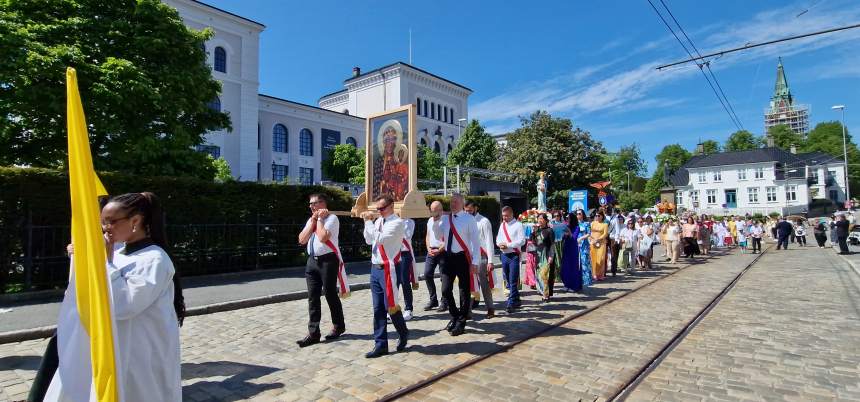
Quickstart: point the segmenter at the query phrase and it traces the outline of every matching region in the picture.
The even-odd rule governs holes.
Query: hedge
[[[169,222],[175,224],[206,221],[210,223],[245,221],[252,219],[258,211],[263,216],[277,218],[307,218],[310,214],[306,203],[312,193],[325,193],[329,200],[329,210],[348,210],[355,204],[349,192],[329,187],[268,184],[253,182],[232,182],[220,183],[191,178],[142,176],[118,173],[99,172],[98,176],[110,194],[118,194],[147,191],[155,193],[162,202]],[[45,169],[0,167],[0,218],[27,216],[30,211],[38,217],[53,217],[49,221],[39,220],[42,225],[67,224],[70,213],[69,176],[67,171]]]

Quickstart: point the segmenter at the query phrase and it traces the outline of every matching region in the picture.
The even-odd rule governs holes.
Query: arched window
[[[437,120],[442,120],[442,109],[441,105],[437,105]]]
[[[424,111],[423,116],[426,117],[428,116],[428,101],[425,100],[424,103]]]
[[[448,107],[444,107],[444,120],[446,123],[449,122],[448,117]]]
[[[435,119],[435,109],[436,111],[435,103],[432,103],[431,101],[431,116],[429,116],[433,119]]]
[[[450,110],[450,120],[452,124],[457,122],[456,118],[455,117],[454,109],[453,106]]]
[[[276,124],[273,129],[273,152],[287,152],[287,136],[288,132],[286,127],[281,124]]]
[[[305,156],[313,156],[313,136],[311,132],[307,129],[302,129],[300,132],[300,155]]]
[[[346,144],[354,147],[357,148],[357,141],[352,137],[348,137],[346,140]]]
[[[209,108],[215,111],[220,112],[221,110],[221,103],[220,98],[216,97],[213,101],[206,104]]]
[[[442,153],[441,152],[440,144],[437,141],[434,145],[434,152],[438,154]]]
[[[227,58],[226,51],[221,47],[216,47],[214,57],[214,69],[219,72],[226,73]]]
[[[417,98],[417,113],[420,117],[422,109],[421,106],[422,106],[421,102],[421,98]]]
[[[420,142],[422,146],[427,146],[426,140],[423,137]]]

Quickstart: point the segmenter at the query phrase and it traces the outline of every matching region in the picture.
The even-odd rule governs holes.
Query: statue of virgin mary
[[[545,172],[539,172],[540,177],[537,183],[537,188],[538,196],[537,198],[538,204],[537,208],[539,212],[544,213],[547,211],[547,187],[546,176]]]

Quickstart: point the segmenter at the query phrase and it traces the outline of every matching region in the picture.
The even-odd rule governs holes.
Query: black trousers
[[[425,269],[424,273],[425,277],[425,283],[427,287],[430,299],[433,303],[437,302],[437,291],[435,283],[435,276],[437,265],[441,275],[444,265],[444,250],[442,253],[434,257],[433,255],[428,254],[425,260]],[[443,305],[446,303],[444,299],[442,299]],[[431,248],[435,250],[437,248]]]
[[[613,239],[609,239],[608,246],[609,244],[608,251],[612,254],[610,255],[611,265],[611,272],[613,276],[616,276],[618,263],[619,251],[621,246],[619,242],[618,242]]]
[[[57,342],[57,336],[55,333],[50,340],[43,357],[33,382],[27,401],[30,402],[42,402],[46,395],[47,390],[58,368],[59,360]]]
[[[821,233],[822,234],[814,234],[816,240],[819,246],[820,247],[824,247],[827,239],[825,234]]]
[[[445,258],[445,262],[441,270],[442,296],[445,300],[447,304],[449,312],[455,321],[465,325],[467,316],[471,305],[469,269],[471,263],[467,259],[464,253],[446,253]],[[458,309],[454,298],[453,291],[455,278],[459,279],[459,290],[460,308]]]
[[[762,248],[761,245],[761,238],[757,238],[753,237],[752,240],[752,250],[753,252],[758,251],[760,252]]]
[[[779,235],[778,237],[777,246],[777,250],[781,248],[782,247],[783,249],[787,249],[788,245],[788,240],[789,236],[790,235],[787,234],[783,235]]]
[[[318,259],[308,258],[306,268],[306,280],[308,292],[308,301],[309,315],[308,334],[317,339],[320,335],[321,307],[320,297],[324,295],[330,311],[333,324],[335,328],[341,331],[345,330],[344,316],[341,301],[338,294],[337,283],[337,276],[339,268],[339,261],[333,252],[319,257]]]
[[[843,237],[844,236],[838,236],[838,242],[840,250],[840,253],[845,254],[849,254],[849,252],[847,242],[847,236]]]

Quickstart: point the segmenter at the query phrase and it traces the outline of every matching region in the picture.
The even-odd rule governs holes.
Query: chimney
[[[359,67],[354,67],[353,70],[353,78],[358,77],[361,73],[361,72]]]
[[[704,147],[703,143],[699,143],[698,145],[697,143],[696,154],[699,155],[704,155]]]
[[[766,146],[769,147],[775,147],[775,140],[773,135],[768,134],[765,138],[766,138]]]
[[[795,144],[791,144],[790,151],[792,154],[796,154],[797,152],[797,150]]]

